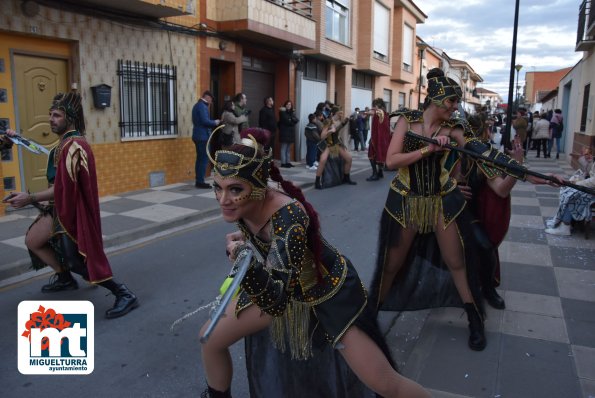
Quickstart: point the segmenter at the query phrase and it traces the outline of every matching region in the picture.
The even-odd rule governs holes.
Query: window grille
[[[165,138],[177,135],[177,104],[176,67],[128,61],[118,60],[118,72],[120,87],[120,125],[122,139],[140,139]]]

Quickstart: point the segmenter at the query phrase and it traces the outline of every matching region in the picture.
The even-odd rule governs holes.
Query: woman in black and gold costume
[[[315,189],[323,189],[323,186],[329,187],[341,184],[356,185],[357,183],[351,180],[350,173],[352,162],[352,157],[340,138],[340,131],[344,129],[349,120],[343,117],[343,112],[338,106],[332,108],[330,117],[324,121],[323,128],[321,132],[321,140],[318,145],[318,149],[320,152],[319,163],[316,174]],[[338,162],[335,164],[327,168],[327,162]],[[328,173],[324,177],[323,182],[323,173]],[[341,158],[343,160],[341,170]]]
[[[222,317],[208,340],[202,347],[202,355],[208,386],[203,397],[231,397],[232,364],[228,348],[238,340],[268,328],[272,342],[280,350],[287,349],[293,359],[307,359],[315,355],[319,344],[330,345],[339,351],[349,366],[362,382],[378,394],[387,397],[428,397],[428,393],[416,383],[399,375],[392,367],[384,341],[378,330],[365,290],[352,264],[321,236],[317,214],[305,199],[301,190],[282,178],[278,168],[273,164],[270,152],[264,153],[261,147],[269,141],[261,129],[262,137],[244,138],[241,144],[236,144],[224,150],[217,150],[208,145],[210,157],[214,167],[214,189],[225,221],[236,223],[240,231],[227,235],[227,250],[230,260],[237,264],[251,249],[254,253],[250,266],[241,283],[239,293],[226,310],[227,316]],[[280,185],[282,191],[268,187],[269,176]],[[308,383],[316,384],[317,380],[304,380],[301,388],[308,390]],[[201,330],[201,337],[208,326],[208,321]],[[276,396],[287,395],[278,390]]]
[[[531,179],[535,182],[544,182],[525,175],[517,162],[476,139],[465,119],[451,119],[451,115],[457,108],[462,92],[458,84],[437,68],[428,73],[428,95],[424,104],[424,111],[410,111],[394,113],[390,116],[399,116],[387,155],[387,167],[398,169],[389,191],[382,217],[379,244],[379,255],[371,292],[374,303],[379,310],[413,310],[444,306],[463,306],[468,316],[470,332],[469,347],[474,350],[483,350],[486,345],[483,322],[483,311],[477,266],[472,249],[470,230],[471,219],[465,209],[466,202],[445,164],[449,154],[441,147],[453,140],[457,145],[492,158],[520,167],[520,172],[505,168],[504,172],[520,179]],[[480,163],[479,167],[489,176],[501,172],[487,163]],[[432,138],[440,144],[426,144],[414,135]]]

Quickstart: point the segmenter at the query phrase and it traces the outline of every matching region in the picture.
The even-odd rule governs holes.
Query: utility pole
[[[518,26],[519,4],[519,0],[515,0],[515,11],[514,22],[513,37],[511,58],[510,71],[507,114],[506,121],[506,127],[502,137],[502,143],[505,148],[511,149],[510,142],[512,115],[513,94],[514,86],[514,75],[516,60],[516,52],[517,34]]]

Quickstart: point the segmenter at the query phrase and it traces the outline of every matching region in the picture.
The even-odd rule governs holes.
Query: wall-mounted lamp
[[[227,46],[227,42],[225,40],[221,40],[218,45],[219,49],[223,51],[224,50],[225,50]]]

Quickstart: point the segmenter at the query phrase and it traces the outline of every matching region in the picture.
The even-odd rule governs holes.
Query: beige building
[[[48,109],[54,94],[75,88],[82,94],[88,139],[95,153],[100,196],[189,179],[194,169],[195,150],[191,138],[191,109],[198,95],[199,53],[196,38],[188,28],[198,23],[195,1],[182,0],[142,0],[116,1],[83,0],[76,2],[46,2],[42,4],[32,1],[6,0],[0,9],[0,126],[3,130],[9,127],[49,148],[57,143],[57,137],[49,131]],[[45,175],[47,156],[33,154],[15,145],[12,150],[3,151],[0,166],[0,196],[4,198],[6,191],[19,190],[37,191],[48,187]],[[100,91],[105,97],[94,102],[94,93]],[[0,205],[0,216],[6,210]]]

